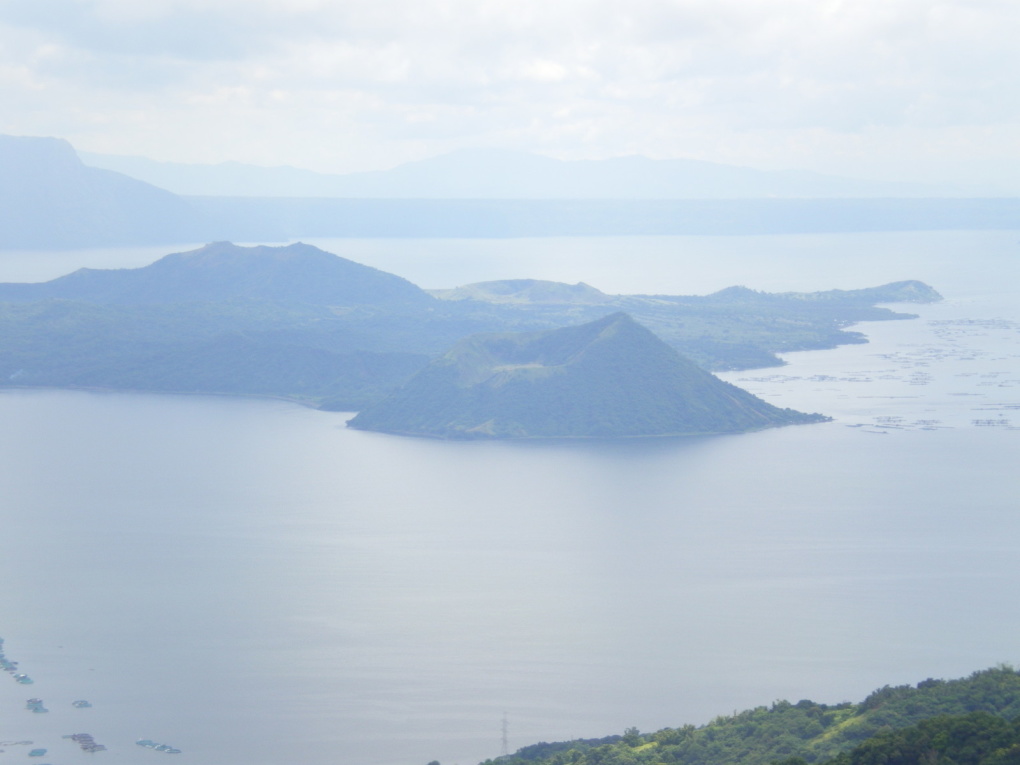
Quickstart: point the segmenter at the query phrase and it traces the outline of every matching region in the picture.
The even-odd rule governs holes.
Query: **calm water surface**
[[[159,756],[131,743],[144,737],[178,746],[195,765],[330,763],[467,765],[500,753],[501,717],[509,718],[511,749],[534,742],[694,723],[777,699],[856,700],[878,685],[956,676],[1018,657],[1020,501],[1020,307],[1016,233],[924,234],[895,235],[331,243],[328,249],[433,287],[515,275],[588,282],[609,292],[703,293],[736,283],[770,291],[868,286],[900,278],[922,278],[948,297],[913,321],[868,324],[871,344],[789,356],[789,366],[726,376],[779,404],[831,414],[835,422],[731,437],[626,442],[442,443],[347,431],[344,417],[271,400],[11,390],[0,394],[0,513],[5,543],[0,562],[0,630],[8,656],[37,681],[26,687],[0,676],[0,738],[48,747],[54,765],[87,757],[60,735],[87,731],[109,747],[104,760],[136,764]],[[45,279],[79,266],[142,265],[158,251],[0,255],[3,280]],[[42,698],[52,712],[36,716],[22,708],[28,695]],[[24,756],[25,746],[5,746],[0,761]],[[91,699],[93,709],[72,709],[76,698]]]

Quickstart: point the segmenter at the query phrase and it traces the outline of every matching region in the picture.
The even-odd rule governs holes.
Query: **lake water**
[[[467,765],[499,754],[505,713],[511,750],[534,742],[694,723],[778,699],[859,700],[876,686],[960,675],[1020,657],[1020,555],[1020,270],[1017,232],[777,237],[315,242],[333,251],[433,287],[520,276],[587,282],[609,292],[703,293],[737,283],[771,291],[864,287],[906,277],[925,280],[948,298],[939,305],[911,307],[921,319],[863,325],[872,343],[791,355],[785,368],[727,374],[727,378],[779,404],[833,415],[834,422],[725,437],[622,442],[444,443],[346,430],[343,416],[267,400],[54,391],[6,391],[0,394],[0,517],[5,545],[0,562],[0,631],[7,655],[36,681],[28,687],[0,675],[0,738],[35,742],[55,765],[87,757],[62,735],[87,731],[108,748],[103,761],[141,764],[164,756],[133,745],[145,737],[182,748],[181,760],[199,765],[248,764]],[[144,264],[163,252],[152,249],[0,254],[2,280],[43,280],[80,266],[119,267]],[[29,746],[6,743],[0,760],[22,758]],[[28,696],[43,698],[48,715],[24,710]],[[93,701],[91,710],[70,707],[79,697]]]

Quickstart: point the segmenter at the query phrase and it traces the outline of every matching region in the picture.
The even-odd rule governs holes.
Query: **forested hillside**
[[[927,679],[915,685],[885,686],[858,703],[825,704],[804,700],[793,703],[784,700],[713,720],[705,726],[684,725],[645,734],[632,727],[621,735],[602,739],[538,744],[522,748],[512,756],[486,761],[486,765],[619,765],[764,765],[782,760],[782,765],[800,765],[833,761],[831,765],[909,765],[942,762],[958,765],[1000,765],[1020,762],[1020,673],[1006,664],[956,680]]]

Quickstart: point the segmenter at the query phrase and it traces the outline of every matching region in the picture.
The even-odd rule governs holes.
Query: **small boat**
[[[156,751],[173,754],[182,753],[182,750],[176,748],[166,744],[161,744],[148,739],[141,739],[136,741],[137,745],[152,749]]]
[[[72,702],[72,706],[76,708],[91,708],[92,704],[86,700],[76,700]]]
[[[78,743],[82,750],[91,753],[106,750],[106,746],[95,742],[94,737],[90,734],[82,733],[65,736],[65,738],[70,738]]]

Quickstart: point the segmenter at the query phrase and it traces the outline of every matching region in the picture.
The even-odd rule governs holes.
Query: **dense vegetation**
[[[485,765],[727,765],[734,762],[743,765],[928,765],[1003,765],[1020,763],[1020,673],[1005,664],[953,681],[929,679],[917,684],[879,688],[861,702],[829,705],[803,700],[796,703],[782,701],[716,719],[701,727],[689,725],[643,734],[631,727],[623,735],[597,740],[543,743],[521,749],[513,755],[488,761]]]
[[[849,752],[839,755],[830,761],[831,765],[932,765],[939,762],[949,765],[1015,765],[1020,762],[1020,716],[1009,720],[988,712],[973,712],[968,714],[936,717],[905,729],[882,731]],[[795,759],[791,765],[801,765]]]

